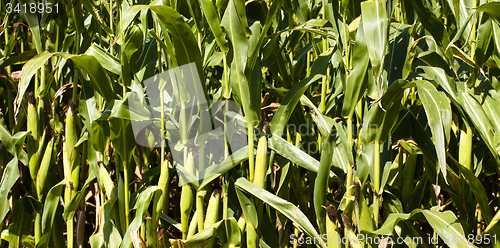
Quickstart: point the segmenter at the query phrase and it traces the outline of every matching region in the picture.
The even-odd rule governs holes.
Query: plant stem
[[[130,192],[129,191],[129,176],[128,169],[129,165],[128,160],[127,158],[122,158],[123,169],[124,181],[124,197],[125,205],[124,203],[125,209],[125,227],[127,230],[130,222],[129,219],[130,206],[129,208],[130,202],[129,197]]]
[[[253,181],[254,175],[255,166],[254,151],[254,128],[250,123],[248,126],[248,140],[249,164],[249,169],[248,167],[249,175],[249,181]]]
[[[327,70],[327,75],[323,76],[321,86],[321,97],[320,108],[321,114],[325,114],[325,102],[327,91],[328,77],[328,68]],[[323,51],[326,51],[327,49],[327,45],[328,39],[326,38],[324,39],[323,40]],[[324,11],[324,6],[323,9]]]
[[[113,0],[109,0],[109,18],[110,23],[109,23],[112,35],[114,35],[113,20]],[[114,56],[114,52],[113,43],[112,39],[110,39],[110,46],[109,50],[111,55]],[[111,38],[113,38],[112,36]]]
[[[375,193],[374,191],[373,202],[374,220],[376,228],[378,228],[379,212],[379,193],[381,185],[380,170],[380,143],[377,139],[374,145],[375,145],[374,160],[374,176],[373,181],[376,191]]]

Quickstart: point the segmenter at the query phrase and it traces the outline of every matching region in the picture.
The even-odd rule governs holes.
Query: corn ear
[[[40,164],[40,167],[37,174],[36,187],[37,185],[37,191],[39,195],[39,199],[41,199],[40,197],[46,187],[45,182],[51,162],[52,154],[53,150],[54,138],[51,138],[51,139],[48,144],[44,153],[44,155]]]
[[[181,219],[182,231],[183,235],[183,239],[186,239],[187,237],[189,221],[189,218],[193,203],[193,194],[190,184],[185,184],[187,185],[182,185],[181,197],[180,201]],[[194,160],[193,155],[191,150],[187,155],[187,159],[185,161],[185,166],[187,171],[192,172],[194,167]]]
[[[29,160],[29,167],[32,180],[35,181],[37,173],[38,166],[39,160],[39,154],[37,151],[39,147],[37,142],[39,139],[39,121],[37,109],[35,105],[35,100],[32,92],[28,92],[28,104],[27,115],[28,119],[27,124],[27,132],[31,132],[31,136],[28,136],[27,143],[27,149]]]
[[[66,140],[66,144],[67,154],[70,165],[71,171],[71,175],[72,189],[77,190],[79,183],[79,173],[80,171],[78,155],[78,150],[75,146],[79,138],[77,134],[76,125],[75,114],[76,102],[70,102],[66,117],[65,136]]]
[[[262,136],[259,140],[257,151],[255,167],[254,179],[253,183],[262,188],[264,188],[265,184],[265,175],[266,177],[268,163],[267,162],[267,140],[266,136]]]
[[[217,222],[219,217],[219,213],[221,197],[221,190],[219,189],[215,189],[212,194],[209,201],[207,209],[207,212],[204,224],[205,229],[211,226]]]
[[[215,189],[217,190],[214,190],[210,198],[207,208],[207,213],[205,218],[204,227],[205,229],[211,226],[216,223],[219,217],[219,211],[221,199],[220,200],[221,190],[219,189]],[[215,240],[213,239],[204,247],[211,248],[209,247],[214,247]]]
[[[204,206],[204,199],[206,194],[206,190],[198,190],[196,197],[196,210],[198,217],[198,232],[200,232],[204,230]]]

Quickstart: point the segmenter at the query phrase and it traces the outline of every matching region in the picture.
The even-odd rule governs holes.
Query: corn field
[[[0,217],[1,247],[155,248],[164,247],[319,247],[323,248],[342,247],[500,247],[500,106],[500,1],[485,0],[200,0],[2,0],[0,7]]]

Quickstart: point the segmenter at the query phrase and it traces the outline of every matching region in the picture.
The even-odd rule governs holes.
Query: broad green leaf
[[[368,53],[367,42],[365,41],[364,26],[362,25],[363,21],[361,21],[359,27],[357,31],[355,44],[353,49],[352,62],[353,67],[349,74],[344,90],[345,94],[344,93],[345,100],[342,109],[342,115],[348,117],[352,117],[355,110],[356,105],[366,89],[367,85],[367,81],[365,78],[367,75],[367,71],[370,57],[365,55]]]
[[[291,203],[285,200],[274,195],[243,178],[240,178],[235,182],[236,190],[241,190],[250,193],[250,194],[268,204],[291,220],[307,235],[312,238],[320,239],[319,236],[314,227],[309,220],[300,209],[295,206]],[[323,248],[327,247],[322,241],[319,246]]]
[[[117,98],[116,94],[114,93],[113,86],[109,77],[103,68],[97,60],[97,59],[92,56],[83,54],[81,55],[73,55],[61,52],[59,53],[51,53],[45,52],[38,55],[26,63],[23,67],[23,74],[21,78],[18,94],[15,100],[15,107],[16,105],[15,116],[18,113],[21,102],[26,90],[27,89],[32,78],[39,69],[47,62],[50,57],[58,55],[63,57],[65,59],[72,60],[76,67],[86,73],[90,78],[92,87],[104,97],[107,102]]]
[[[37,54],[36,51],[30,50],[31,51],[26,51],[15,56],[11,56],[7,58],[2,60],[0,63],[0,69],[2,69],[6,67],[11,65],[24,64]]]
[[[328,192],[329,176],[332,158],[334,149],[337,145],[336,141],[338,136],[336,129],[332,128],[328,136],[322,138],[324,139],[321,148],[321,155],[320,162],[317,175],[315,180],[313,197],[314,207],[318,221],[320,229],[320,234],[326,234],[326,205],[325,196]]]
[[[361,3],[361,8],[363,23],[362,21],[364,37],[373,69],[375,79],[380,75],[384,59],[387,52],[387,40],[389,21],[386,10],[385,5],[383,1],[368,1]]]
[[[183,17],[172,8],[167,6],[151,6],[150,9],[156,14],[157,18],[168,30],[172,38],[175,51],[175,56],[179,67],[180,66],[192,63],[195,63],[197,70],[196,72],[191,72],[193,78],[199,76],[200,82],[204,82],[203,76],[201,51],[200,51],[193,33],[188,25],[184,20]],[[196,91],[198,99],[206,99],[207,97]],[[206,91],[205,84],[202,84],[204,93]]]
[[[253,201],[249,198],[244,193],[237,189],[236,193],[241,207],[243,211],[248,228],[253,228],[257,230],[258,230],[259,226],[259,215],[257,211],[256,207]]]
[[[468,35],[472,29],[472,23],[468,22],[467,20],[470,15],[474,13],[473,12],[471,8],[473,6],[471,0],[447,0],[448,3],[454,15],[458,25],[456,27],[461,28],[465,26],[465,31]],[[466,38],[468,37],[464,37],[462,38]]]
[[[14,158],[6,165],[6,168],[4,169],[0,183],[0,199],[5,199],[0,205],[0,219],[3,223],[3,221],[7,214],[10,210],[8,200],[7,202],[9,192],[19,178],[18,159]]]
[[[491,20],[487,20],[487,21],[480,25],[477,31],[477,36],[476,49],[474,54],[475,56],[474,57],[475,61],[479,67],[482,67],[484,63],[487,59],[489,57],[488,54],[488,48],[490,45],[493,32],[492,22]]]
[[[198,33],[202,33],[203,32],[204,20],[201,10],[200,3],[199,4],[198,0],[187,0],[186,2],[189,8],[189,10],[194,21],[197,29]]]
[[[452,115],[450,103],[444,92],[439,92],[430,82],[421,80],[416,82],[419,95],[425,109],[430,127],[433,135],[434,143],[435,143],[438,157],[438,173],[440,170],[443,174],[443,177],[446,178],[446,154],[448,139],[451,127],[451,121]]]
[[[30,28],[32,36],[32,41],[38,54],[39,54],[43,53],[43,49],[42,44],[43,40],[40,31],[39,20],[37,15],[36,12],[28,11],[20,11],[21,16],[26,20]],[[19,4],[22,6],[25,5],[29,6],[32,4],[36,4],[36,1],[32,0],[19,0]]]
[[[115,101],[111,115],[108,120],[110,128],[110,135],[111,141],[114,147],[116,152],[120,155],[121,158],[126,160],[125,162],[130,162],[135,150],[136,143],[128,111],[125,111],[126,107],[124,101]]]
[[[27,89],[33,76],[47,61],[47,60],[54,55],[46,51],[41,53],[29,60],[23,67],[21,79],[19,83],[18,89],[16,97],[14,101],[14,116],[16,117],[19,111],[22,100],[25,95]]]
[[[251,86],[245,74],[245,68],[248,57],[248,41],[244,32],[245,23],[244,25],[239,16],[237,2],[241,0],[230,0],[227,8],[222,20],[222,24],[224,27],[234,49],[233,60],[231,64],[230,75],[231,86],[234,92],[239,99],[242,105],[248,125],[257,126],[260,121],[260,95],[251,94]]]
[[[47,194],[46,201],[45,199],[42,218],[42,239],[44,242],[37,243],[37,247],[49,247],[49,239],[53,230],[54,232],[58,231],[54,229],[54,220],[56,213],[58,205],[59,207],[60,199],[65,183],[62,181],[51,188]],[[43,238],[45,236],[47,238]]]
[[[100,63],[103,68],[115,74],[119,75],[121,72],[120,64],[119,60],[107,52],[99,46],[97,44],[93,43],[85,53],[85,54],[93,56]]]
[[[475,176],[473,172],[469,170],[462,165],[456,162],[456,165],[464,176],[468,185],[470,188],[476,199],[482,214],[484,217],[485,223],[490,223],[495,219],[493,216],[493,212],[488,202],[487,192],[485,190],[480,180]],[[491,227],[490,232],[493,235],[500,235],[500,226],[496,225]],[[499,247],[500,245],[498,242],[492,245],[495,247]]]
[[[130,224],[126,232],[121,245],[122,248],[128,248],[132,246],[131,232],[137,231],[140,227],[144,219],[152,198],[155,192],[160,191],[159,187],[154,186],[150,186],[142,192],[140,194],[137,199],[134,208],[135,210],[136,208],[135,217]]]
[[[452,78],[450,78],[442,68],[433,67],[427,66],[425,66],[421,68],[423,68],[424,72],[428,75],[437,83],[443,88],[450,98],[450,100],[454,103],[458,103],[458,99],[456,87],[455,83]]]
[[[230,217],[230,218],[222,220],[222,222],[217,229],[217,233],[220,240],[221,240],[222,244],[225,244],[224,247],[240,247],[241,245],[242,238],[241,236],[242,234],[237,222],[234,217]]]
[[[456,217],[454,213],[448,210],[444,212],[438,212],[431,210],[421,210],[422,213],[432,227],[448,246],[452,248],[459,247],[477,247],[468,243],[467,240],[464,240],[465,234],[462,227]]]
[[[436,17],[428,8],[424,6],[423,0],[408,0],[408,2],[412,4],[418,16],[424,27],[435,39],[438,44],[443,46],[447,47],[449,43],[449,37],[445,27],[439,18]]]
[[[109,77],[103,68],[97,60],[97,59],[92,56],[83,54],[81,55],[70,55],[61,53],[62,57],[68,59],[72,60],[76,67],[83,71],[87,73],[91,80],[91,84],[94,89],[108,102],[114,99],[118,98],[115,93],[113,85]]]
[[[319,168],[320,162],[299,148],[288,142],[280,137],[276,136],[277,135],[272,135],[268,143],[269,148],[274,150],[283,157],[288,159],[292,162],[302,167],[307,170],[317,173]],[[335,181],[340,181],[340,178],[332,172],[328,175]]]
[[[210,0],[200,0],[200,3],[210,28],[212,31],[219,46],[224,53],[228,51],[230,49],[229,48],[225,39],[224,34],[220,25],[220,18],[216,9],[212,1]]]
[[[202,247],[207,244],[213,239],[215,239],[216,232],[219,227],[220,229],[220,227],[224,221],[222,220],[218,222],[200,232],[184,241],[184,244],[186,248],[190,248],[190,247],[194,248],[198,247]]]
[[[472,122],[477,131],[490,150],[494,157],[497,162],[497,165],[500,166],[500,155],[496,149],[496,146],[494,140],[494,136],[492,126],[483,109],[476,99],[471,96],[469,92],[464,92],[459,95],[459,100],[465,112]]]

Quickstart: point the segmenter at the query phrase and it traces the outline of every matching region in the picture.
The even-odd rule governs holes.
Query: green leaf
[[[12,65],[23,64],[30,60],[31,58],[37,54],[36,51],[30,50],[31,51],[26,51],[15,56],[11,56],[7,58],[2,60],[0,63],[0,69],[2,69],[8,66]]]
[[[277,135],[272,135],[268,143],[269,148],[275,150],[279,154],[285,158],[290,160],[290,161],[307,170],[317,173],[319,168],[320,162],[299,148],[288,142],[280,137],[276,136]],[[332,172],[328,175],[335,181],[340,181],[337,175]]]
[[[476,199],[482,214],[486,223],[490,223],[494,220],[493,213],[492,209],[488,203],[489,202],[487,194],[480,180],[475,176],[473,172],[469,170],[459,163],[455,163],[456,165],[464,176],[466,180],[467,184],[470,188]],[[500,235],[500,226],[496,225],[491,227],[490,232],[491,234],[496,235]],[[500,243],[496,242],[498,243],[494,244],[494,247],[499,247]]]
[[[351,117],[355,110],[356,105],[367,87],[367,81],[365,78],[367,75],[367,71],[370,57],[365,55],[369,52],[367,46],[364,36],[364,27],[362,24],[363,21],[361,21],[357,31],[355,44],[353,49],[352,56],[352,70],[348,75],[346,84],[344,88],[345,94],[344,93],[345,100],[342,109],[342,115],[347,117]]]
[[[4,222],[3,221],[5,217],[10,210],[9,206],[9,202],[7,201],[9,192],[19,178],[18,159],[14,158],[6,165],[6,167],[3,172],[3,174],[0,183],[0,199],[5,199],[0,205],[0,221]]]
[[[245,67],[248,56],[248,42],[244,30],[244,26],[238,12],[237,2],[241,0],[230,0],[227,8],[222,20],[222,24],[226,31],[234,49],[233,60],[231,64],[230,75],[231,86],[234,92],[239,99],[242,105],[248,125],[257,126],[260,121],[260,95],[251,94],[251,87],[246,75],[245,74]]]
[[[58,231],[54,229],[54,220],[58,206],[59,206],[60,198],[65,185],[64,180],[51,188],[47,194],[47,196],[45,199],[43,212],[42,219],[42,242],[37,242],[37,247],[49,247],[49,239],[51,235],[52,231]]]
[[[480,104],[471,96],[469,92],[462,92],[459,96],[459,100],[464,110],[467,115],[471,120],[476,130],[480,135],[483,140],[491,152],[497,163],[497,166],[500,166],[500,155],[496,148],[494,137],[492,126],[489,120]]]
[[[473,245],[466,242],[468,240],[464,240],[465,234],[462,227],[456,217],[454,213],[448,210],[444,212],[438,212],[431,210],[421,210],[422,213],[432,227],[448,246],[452,248],[459,247],[477,247]]]
[[[248,228],[253,228],[257,230],[258,230],[259,226],[259,221],[258,223],[259,216],[257,212],[256,207],[251,199],[247,197],[245,193],[241,192],[240,190],[236,190],[236,192],[239,202],[244,214],[247,225],[251,225],[252,226]]]
[[[203,20],[203,16],[201,12],[200,4],[199,4],[198,0],[188,0],[186,1],[189,8],[189,10],[194,21],[197,29],[200,34],[203,32],[203,24],[204,26]]]
[[[131,232],[137,231],[140,227],[144,219],[152,198],[155,192],[160,191],[160,188],[154,186],[150,186],[140,193],[137,199],[136,198],[136,203],[134,207],[136,210],[135,214],[135,218],[133,219],[125,233],[121,246],[123,248],[128,248],[132,246]]]
[[[23,67],[21,79],[19,83],[16,97],[14,101],[14,117],[16,117],[19,111],[22,100],[25,95],[27,89],[34,74],[46,63],[49,58],[53,56],[54,55],[46,51],[41,53],[29,60]]]
[[[434,142],[435,143],[438,157],[438,173],[440,170],[443,174],[443,176],[446,180],[446,155],[447,139],[448,139],[451,127],[451,123],[452,113],[449,101],[444,92],[439,92],[429,81],[416,81],[419,95],[424,107],[433,136]]]
[[[115,92],[114,93],[114,88],[109,77],[104,69],[100,64],[96,58],[92,56],[83,54],[79,55],[71,55],[64,53],[59,53],[63,58],[72,60],[76,67],[81,70],[85,72],[90,78],[91,84],[93,89],[94,89],[108,102],[118,98]]]
[[[318,221],[320,229],[320,234],[326,234],[326,204],[325,197],[328,193],[329,176],[332,158],[334,149],[337,145],[336,141],[338,136],[336,129],[332,128],[330,134],[323,138],[323,142],[321,146],[321,155],[320,162],[317,175],[315,180],[314,187],[314,192],[313,197],[314,207]]]
[[[222,52],[226,53],[229,49],[229,48],[225,39],[223,31],[220,24],[220,18],[216,9],[212,1],[210,0],[200,0],[201,6],[210,28],[211,29],[220,48]]]
[[[266,203],[284,215],[289,219],[293,221],[295,225],[301,229],[305,234],[314,239],[315,238],[323,241],[319,236],[314,227],[309,220],[300,209],[291,203],[279,197],[274,195],[243,178],[238,178],[235,184],[237,190],[241,190],[247,192]],[[327,247],[322,241],[319,247],[325,248]]]
[[[408,0],[413,6],[418,16],[424,27],[435,39],[438,45],[442,46],[447,47],[450,42],[448,34],[444,25],[439,18],[436,17],[428,8],[424,6],[423,0]]]
[[[31,232],[30,228],[25,227],[30,227],[34,219],[35,213],[41,211],[41,207],[40,203],[30,196],[25,196],[14,203],[13,210],[13,216],[11,224],[9,226],[9,248],[20,248],[25,245],[23,241],[27,238]]]
[[[241,235],[241,231],[238,225],[238,223],[234,217],[230,217],[230,218],[223,220],[222,221],[222,222],[217,229],[217,233],[219,238],[224,246],[222,247],[240,247],[242,239]]]
[[[190,28],[186,23],[181,15],[172,8],[167,6],[151,6],[150,9],[156,14],[158,21],[162,23],[168,30],[172,38],[175,49],[175,56],[177,59],[178,67],[186,64],[195,63],[198,70],[197,72],[201,82],[204,82],[203,75],[201,54],[195,37]]]
[[[120,64],[119,60],[107,52],[99,46],[97,44],[93,43],[85,53],[85,54],[93,56],[100,63],[103,68],[117,75],[120,75],[121,71]]]
[[[384,59],[387,52],[387,39],[389,20],[386,11],[385,5],[383,1],[367,1],[362,3],[361,4],[361,10],[363,22],[362,21],[364,36],[366,42],[371,63],[373,68],[374,76],[376,79],[380,75]]]
[[[42,42],[42,37],[40,33],[40,29],[38,17],[36,13],[36,10],[35,12],[29,11],[21,11],[20,13],[22,17],[26,20],[30,28],[32,36],[33,43],[38,54],[44,53],[43,52]],[[19,3],[21,6],[25,5],[29,6],[32,4],[37,3],[33,0],[19,0]]]
[[[200,232],[184,241],[184,244],[186,248],[191,248],[202,247],[207,244],[212,240],[215,239],[215,235],[217,234],[217,229],[221,227],[224,220],[222,220],[218,222]]]

